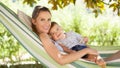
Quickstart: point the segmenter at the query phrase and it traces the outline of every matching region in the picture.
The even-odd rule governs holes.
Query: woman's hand
[[[89,48],[88,49],[88,54],[99,55],[97,50]]]
[[[63,48],[64,52],[70,53],[68,54],[76,52],[76,51],[70,49],[64,45],[62,44],[58,44]]]

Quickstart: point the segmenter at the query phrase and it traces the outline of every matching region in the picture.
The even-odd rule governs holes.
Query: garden
[[[83,2],[76,0],[76,1],[75,5],[71,4],[68,5],[61,9],[61,8],[56,9],[58,10],[52,10],[51,8],[52,13],[52,20],[58,22],[58,24],[60,24],[66,32],[69,31],[74,31],[82,35],[82,36],[86,36],[90,39],[89,40],[87,44],[88,44],[91,46],[120,46],[120,15],[119,17],[116,13],[116,16],[114,11],[113,13],[110,8],[107,7],[107,11],[100,14],[96,17],[94,12],[93,14],[92,11],[90,9],[86,8],[84,2]],[[45,68],[45,66],[41,64],[38,60],[29,54],[25,49],[25,48],[21,46],[21,45],[14,37],[0,22],[0,68]],[[6,5],[16,13],[18,9],[21,10],[30,16],[32,12],[33,8],[35,5],[35,3],[32,7],[26,4],[23,4],[23,0],[2,0],[1,2],[5,4]],[[50,9],[51,7],[51,4],[47,4],[49,3],[45,0],[41,0],[37,2],[36,5],[41,4],[39,5],[48,6]]]

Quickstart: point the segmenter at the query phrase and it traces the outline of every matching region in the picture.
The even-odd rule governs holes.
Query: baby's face
[[[64,39],[65,35],[63,29],[57,24],[56,24],[51,28],[50,33],[50,34],[53,40],[58,41],[56,40]]]

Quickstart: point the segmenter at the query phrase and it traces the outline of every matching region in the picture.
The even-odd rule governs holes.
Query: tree
[[[94,14],[95,12],[95,17],[96,17],[100,14],[101,14],[106,10],[107,10],[105,6],[109,6],[108,7],[113,9],[113,12],[116,12],[119,17],[120,15],[120,0],[84,0],[85,4],[86,4],[86,8],[88,8],[92,10],[93,12]],[[76,2],[76,0],[49,0],[48,3],[53,5],[52,8],[53,10],[57,10],[59,8],[63,8],[71,3],[75,4]],[[37,0],[24,0],[23,3],[27,3],[28,5],[33,6],[33,4],[38,3],[36,2],[40,0],[35,1]]]

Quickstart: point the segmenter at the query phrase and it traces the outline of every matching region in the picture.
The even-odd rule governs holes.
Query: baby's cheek
[[[53,39],[56,40],[56,38],[57,37],[53,36]]]
[[[58,38],[59,37],[55,36],[55,39],[58,40]]]

